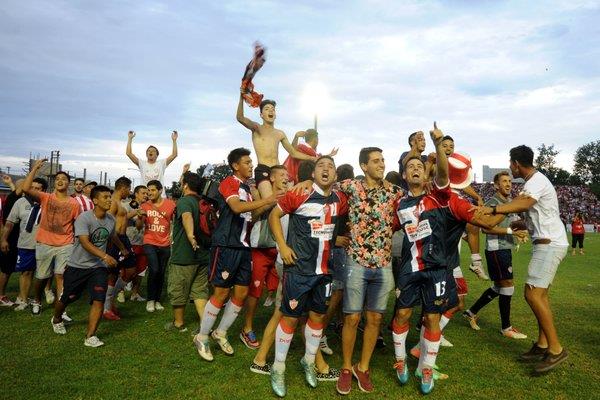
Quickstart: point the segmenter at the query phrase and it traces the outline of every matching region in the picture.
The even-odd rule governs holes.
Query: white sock
[[[222,304],[219,304],[212,296],[207,303],[204,310],[200,326],[200,330],[199,332],[200,338],[205,339],[207,338],[215,322],[222,307]]]
[[[323,328],[322,324],[315,323],[307,320],[304,331],[305,341],[305,353],[304,357],[305,361],[309,364],[313,364],[315,362],[315,358],[317,350],[320,344],[320,340],[322,336]]]
[[[395,318],[392,323],[393,332],[392,334],[394,347],[394,351],[396,360],[402,360],[406,359],[406,340],[408,335],[409,329],[409,323],[407,322],[402,325],[397,325]]]
[[[421,352],[422,365],[423,369],[425,366],[432,368],[435,364],[436,360],[439,349],[441,336],[441,331],[433,333],[427,329],[425,329],[423,337],[423,343],[425,350]]]
[[[224,313],[216,330],[220,333],[225,334],[229,328],[233,323],[237,317],[243,306],[243,301],[238,305],[232,296],[225,306]]]
[[[444,329],[450,321],[453,315],[448,313],[443,313],[440,320],[440,330],[443,331]]]
[[[420,350],[420,354],[422,354],[427,351],[426,350],[424,342],[425,325],[422,325],[420,331],[420,337],[418,345]],[[419,357],[418,363],[417,370],[420,371],[422,370],[423,362],[423,357]]]
[[[273,368],[278,371],[285,371],[285,363],[293,335],[294,331],[293,329],[285,324],[283,320],[281,320],[278,325],[276,330],[275,339],[275,359],[273,364]]]

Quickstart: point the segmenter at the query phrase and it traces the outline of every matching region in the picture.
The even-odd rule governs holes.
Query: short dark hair
[[[115,181],[115,189],[117,190],[123,187],[130,187],[132,183],[132,181],[128,178],[124,176],[122,176]]]
[[[315,166],[315,162],[311,160],[304,160],[300,162],[298,169],[298,181],[300,182],[313,179],[312,178],[312,174],[314,170]]]
[[[196,173],[189,171],[187,171],[187,172],[183,174],[182,183],[182,187],[184,185],[183,184],[187,184],[190,189],[191,190],[196,193],[198,193],[200,189],[200,176]]]
[[[270,176],[272,176],[274,172],[278,170],[282,170],[287,171],[287,168],[285,166],[281,165],[277,165],[270,167],[271,171]]]
[[[318,133],[317,130],[313,129],[308,129],[305,131],[306,133],[304,138],[306,142],[318,137]]]
[[[111,193],[111,189],[106,186],[102,185],[97,185],[99,186],[96,186],[91,190],[90,197],[92,200],[96,198],[101,193],[106,192]]]
[[[146,152],[150,149],[152,148],[156,150],[157,153],[157,157],[159,155],[159,151],[158,148],[153,145],[150,145],[146,150]]]
[[[163,187],[162,183],[158,180],[151,180],[147,183],[147,187],[151,186],[155,186],[157,190],[162,190],[163,188]]]
[[[134,188],[134,194],[136,194],[142,189],[146,189],[148,188],[144,185],[139,185]]]
[[[414,137],[419,133],[420,133],[420,131],[416,131],[416,132],[411,133],[408,138],[408,142],[409,146],[411,146],[411,142]]]
[[[504,176],[510,176],[509,172],[505,171],[502,171],[494,175],[493,182],[496,184],[498,184],[501,177]]]
[[[403,180],[400,174],[396,171],[391,171],[386,174],[385,179],[387,181],[395,185],[400,186]]]
[[[59,171],[54,175],[55,179],[58,175],[62,175],[66,176],[68,181],[70,182],[71,178],[70,174],[66,173],[68,172],[63,171]]]
[[[442,139],[442,141],[450,140],[450,141],[454,142],[454,139],[449,135],[445,135]]]
[[[85,183],[85,180],[83,178],[79,177],[77,178],[75,178],[74,183],[80,182]]]
[[[249,156],[251,154],[250,150],[249,150],[245,148],[236,148],[229,153],[227,158],[228,164],[233,171],[233,165],[234,163],[238,163],[241,159],[241,158],[245,156]]]
[[[409,161],[416,159],[420,161],[423,165],[424,167],[425,165],[425,163],[421,157],[414,155],[404,160],[403,161],[403,168],[405,169]]]
[[[534,154],[531,148],[525,145],[521,145],[516,147],[515,147],[510,150],[510,160],[515,161],[525,167],[532,167],[533,165]]]
[[[48,183],[46,179],[39,177],[35,178],[33,180],[34,183],[39,183],[42,187],[42,191],[46,191],[48,187]]]
[[[359,155],[359,164],[367,164],[369,161],[370,154],[373,152],[382,152],[382,149],[381,149],[377,147],[367,147],[361,149]]]
[[[327,159],[333,162],[335,168],[335,161],[332,156],[328,155],[320,155],[315,161],[315,166],[319,161],[323,159]]]
[[[274,100],[266,99],[262,101],[261,102],[259,108],[261,113],[266,105],[271,105],[274,107],[276,107],[276,103]]]
[[[341,181],[354,178],[354,171],[352,165],[348,164],[343,164],[339,166],[338,166],[336,171],[337,177],[338,182]]]

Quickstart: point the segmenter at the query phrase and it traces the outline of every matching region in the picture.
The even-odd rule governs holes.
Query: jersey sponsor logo
[[[94,246],[99,248],[103,246],[107,241],[109,236],[109,231],[104,227],[100,227],[95,229],[89,237],[89,239]]]
[[[292,299],[289,301],[289,305],[292,310],[294,310],[298,305],[298,300],[294,299]]]
[[[412,224],[406,226],[405,229],[407,236],[408,240],[413,243],[424,238],[429,236],[432,234],[432,230],[428,220],[419,221],[418,225]]]
[[[314,219],[308,221],[311,228],[311,237],[316,238],[320,240],[332,240],[335,224],[326,224],[318,220]]]

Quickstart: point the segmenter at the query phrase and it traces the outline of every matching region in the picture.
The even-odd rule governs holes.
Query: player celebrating
[[[283,315],[276,332],[275,349],[275,359],[271,372],[271,382],[274,393],[283,398],[287,392],[284,378],[285,362],[293,334],[299,318],[307,311],[309,316],[304,331],[306,343],[305,355],[301,360],[307,382],[313,389],[317,384],[314,363],[323,328],[323,319],[327,309],[327,303],[331,293],[331,276],[328,269],[330,252],[336,236],[335,225],[339,216],[347,213],[347,203],[344,195],[332,189],[336,177],[334,160],[329,156],[322,156],[316,162],[314,174],[314,184],[311,192],[299,195],[289,191],[278,203],[278,207],[273,210],[269,217],[269,223],[285,266],[283,278],[283,297],[281,307]],[[288,239],[286,244],[280,219],[284,214],[290,214]]]
[[[126,154],[131,161],[139,168],[141,176],[141,185],[147,185],[152,180],[159,180],[163,186],[164,184],[164,172],[171,162],[177,157],[178,153],[177,145],[178,133],[177,131],[173,131],[171,136],[172,140],[172,153],[165,159],[158,160],[159,153],[158,149],[152,145],[149,146],[146,151],[147,160],[140,160],[132,151],[132,143],[133,139],[137,134],[133,131],[128,131],[128,140],[126,150]],[[167,195],[163,193],[163,198]]]
[[[276,201],[275,195],[253,202],[247,181],[252,177],[252,161],[250,157],[250,151],[244,148],[238,148],[231,151],[228,156],[228,163],[234,173],[219,184],[219,219],[212,237],[209,280],[214,287],[214,292],[204,309],[199,332],[193,339],[201,358],[211,362],[213,358],[208,341],[208,336],[225,301],[229,297],[232,287],[233,292],[226,306],[219,325],[212,333],[212,337],[226,354],[233,355],[233,349],[227,338],[227,331],[237,317],[247,296],[251,275],[251,259],[249,237],[251,229],[251,221],[272,207]]]

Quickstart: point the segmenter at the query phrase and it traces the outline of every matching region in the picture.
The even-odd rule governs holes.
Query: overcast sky
[[[501,168],[508,163],[508,148],[517,145],[555,144],[560,151],[559,164],[570,171],[575,148],[600,137],[600,5],[598,1],[523,2],[519,1],[278,1],[272,0],[201,2],[177,1],[29,1],[3,0],[0,9],[0,167],[18,168],[30,153],[45,155],[59,149],[64,168],[79,175],[86,166],[90,177],[97,178],[100,171],[108,171],[111,180],[123,174],[138,178],[124,152],[128,129],[137,131],[133,149],[141,158],[147,145],[155,144],[164,156],[170,152],[170,131],[180,131],[180,155],[167,171],[167,181],[175,180],[185,162],[192,161],[194,168],[203,163],[223,161],[231,148],[252,146],[250,134],[234,120],[241,76],[252,54],[252,42],[258,39],[268,47],[267,62],[254,81],[258,91],[278,101],[277,125],[291,138],[296,131],[312,126],[312,110],[306,104],[305,87],[315,83],[327,89],[329,100],[319,105],[320,151],[327,152],[334,146],[340,146],[337,163],[349,162],[357,168],[358,149],[365,146],[383,147],[388,170],[397,169],[397,160],[411,131],[429,130],[434,120],[456,140],[457,148],[471,155],[479,178],[482,163]],[[246,115],[258,121],[258,111],[246,108]]]

